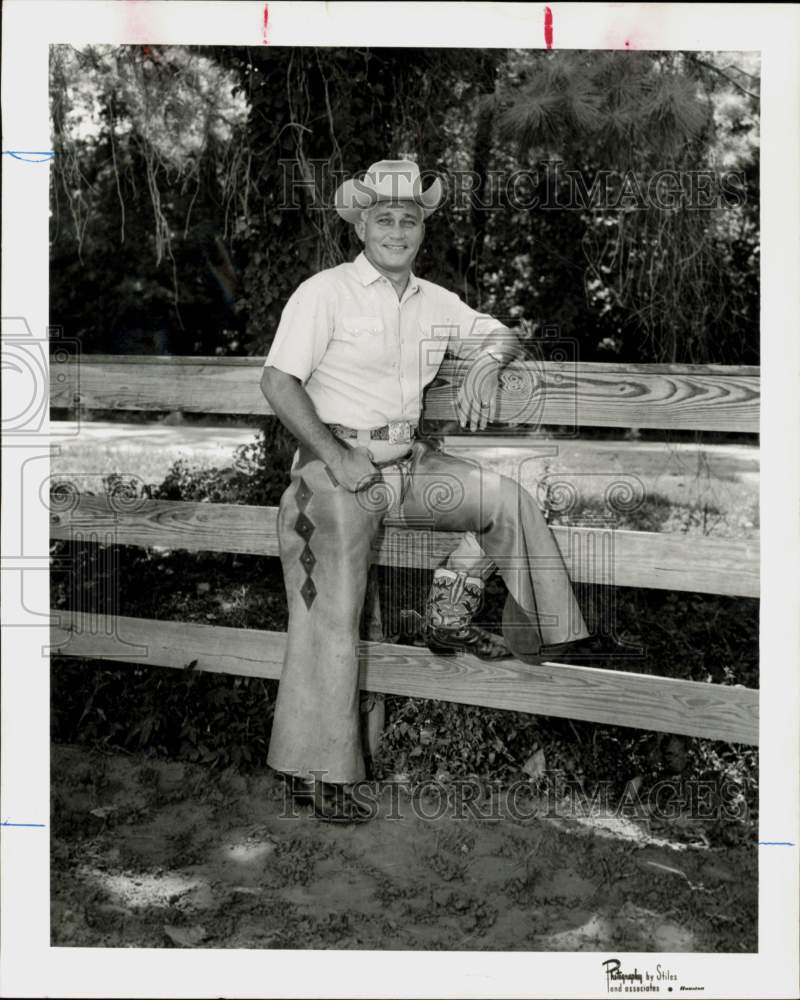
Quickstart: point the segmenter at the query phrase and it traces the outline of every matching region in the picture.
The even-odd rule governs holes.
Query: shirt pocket
[[[338,339],[351,343],[355,346],[368,350],[383,349],[384,322],[380,316],[370,315],[344,315],[339,322],[337,332]]]

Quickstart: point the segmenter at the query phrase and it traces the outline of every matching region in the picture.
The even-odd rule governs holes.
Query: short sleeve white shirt
[[[397,420],[419,421],[423,391],[436,375],[448,346],[457,356],[468,356],[493,329],[506,329],[491,317],[473,310],[455,294],[438,285],[411,275],[401,300],[387,278],[373,266],[362,252],[355,260],[325,270],[302,282],[288,300],[264,366],[273,366],[301,380],[322,421],[366,430]]]

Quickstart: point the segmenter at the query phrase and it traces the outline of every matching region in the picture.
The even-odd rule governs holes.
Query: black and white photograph
[[[145,29],[149,11],[202,4],[135,4],[129,35],[47,43],[48,147],[4,150],[4,168],[47,171],[46,339],[16,304],[3,309],[4,378],[29,379],[25,356],[35,338],[47,376],[41,407],[53,443],[35,465],[37,503],[45,508],[48,629],[42,630],[50,814],[29,817],[3,803],[3,823],[49,843],[47,948],[80,952],[293,955],[294,988],[254,981],[252,995],[367,995],[364,978],[336,973],[329,992],[302,992],[304,957],[381,952],[481,957],[592,958],[581,994],[722,992],[714,973],[689,960],[756,959],[766,946],[763,879],[781,864],[796,885],[796,829],[763,824],[765,780],[796,799],[796,746],[776,756],[761,688],[781,670],[796,703],[796,653],[765,663],[762,556],[762,355],[765,345],[762,257],[762,82],[767,56],[757,47],[652,45],[633,30],[589,46],[559,45],[560,10],[644,5],[556,5],[536,9],[537,37],[517,45],[444,42],[444,17],[484,4],[384,4],[386,19],[432,16],[431,42],[285,44],[278,33],[282,9],[373,9],[374,4],[228,4],[264,12],[249,43],[176,41]],[[31,406],[3,414],[4,455],[31,437]],[[406,996],[385,966],[369,996]],[[572,995],[567,964],[546,995]],[[527,973],[515,996],[545,995]]]

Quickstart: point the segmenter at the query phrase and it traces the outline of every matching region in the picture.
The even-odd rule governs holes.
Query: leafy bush
[[[214,767],[258,765],[263,767],[278,682],[197,672],[190,663],[181,671],[150,666],[120,667],[101,661],[70,660],[56,663],[53,674],[52,730],[54,739],[110,749],[142,751],[152,755],[209,764]]]
[[[233,466],[226,468],[199,468],[184,460],[176,461],[162,483],[149,489],[147,495],[154,499],[215,502],[265,506],[277,505],[283,492],[289,483],[289,470],[296,442],[275,417],[265,418],[256,441],[237,447]]]

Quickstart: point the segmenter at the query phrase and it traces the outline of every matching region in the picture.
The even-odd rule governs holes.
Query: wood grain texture
[[[379,643],[361,643],[361,687],[366,690],[411,697],[422,697],[482,706],[749,744],[758,743],[758,690],[560,664],[529,666],[517,661],[484,662],[472,656],[438,657],[423,649]],[[116,641],[89,616],[52,610],[51,653],[63,656],[98,658],[181,669],[196,659],[196,669],[252,677],[279,678],[286,646],[285,633],[122,617],[114,619]],[[138,655],[128,651],[140,647]]]
[[[572,580],[611,585],[681,590],[753,597],[759,597],[759,554],[757,542],[738,539],[689,538],[675,534],[613,530],[601,527],[552,527]],[[120,544],[278,556],[277,508],[196,502],[137,499],[131,501],[121,498],[76,494],[66,496],[64,503],[51,506],[51,537]],[[458,533],[411,530],[388,520],[374,547],[376,561],[386,566],[435,568],[444,560],[462,536]]]
[[[753,367],[603,364],[599,363],[527,362],[511,365],[504,376],[497,426],[484,433],[508,434],[508,427],[521,424],[534,430],[541,425],[568,427],[595,426],[759,432],[759,369]],[[176,410],[201,413],[226,413],[265,416],[271,412],[259,388],[263,358],[193,358],[90,355],[77,360],[51,364],[50,403],[58,407],[84,406],[91,409]],[[453,403],[468,364],[462,361],[446,361],[426,393],[423,423],[431,430],[456,419]]]
[[[693,371],[688,365],[684,371],[665,371],[663,366],[619,366],[579,363],[544,362],[510,366],[504,376],[507,389],[500,395],[497,423],[512,427],[517,424],[532,428],[550,424],[565,427],[596,426],[757,432],[759,427],[759,378],[752,375]],[[466,369],[464,363],[444,365],[426,393],[423,424],[452,421],[455,415],[454,401]]]

